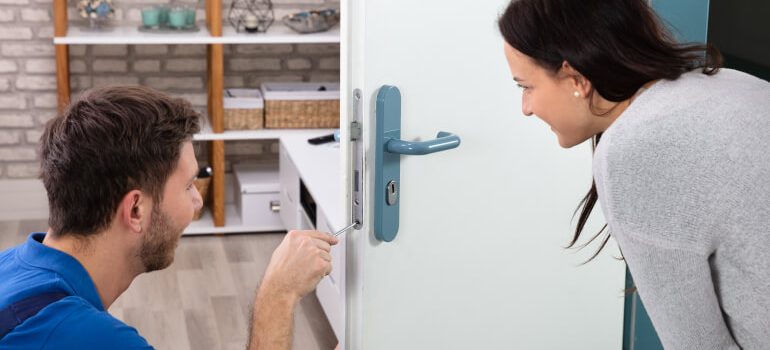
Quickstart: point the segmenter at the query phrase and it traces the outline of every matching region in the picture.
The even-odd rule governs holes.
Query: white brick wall
[[[29,0],[0,0],[0,4],[5,5],[24,5],[29,4]]]
[[[4,109],[17,110],[21,110],[27,108],[27,104],[26,99],[24,95],[19,93],[13,93],[9,94],[4,94],[0,95],[0,105]]]
[[[38,143],[40,138],[42,134],[42,130],[27,130],[25,134],[25,138],[27,142],[31,144]]]
[[[306,70],[311,68],[312,64],[310,60],[305,58],[293,58],[286,60],[286,62],[287,68],[291,70]]]
[[[42,90],[56,90],[56,77],[51,75],[44,75],[42,76],[18,76],[16,80],[16,85],[17,89],[24,90],[33,90],[37,91]]]
[[[13,128],[27,128],[35,126],[34,120],[25,114],[20,113],[18,114],[0,114],[0,128],[4,129]]]
[[[139,73],[148,72],[160,72],[160,60],[136,60],[133,64],[133,68],[135,72]]]
[[[51,0],[0,0],[0,178],[34,178],[38,176],[37,145],[46,122],[56,115],[57,101],[54,50],[51,40],[53,36]],[[113,84],[140,84],[150,86],[187,99],[199,110],[206,111],[206,61],[207,47],[202,45],[69,45],[70,68],[70,82],[73,99],[84,89]],[[267,45],[225,45],[225,87],[241,87],[258,88],[261,83],[269,81],[339,81],[339,44],[294,45],[290,44],[272,44]],[[279,145],[273,141],[227,141],[226,146],[227,164],[255,158],[275,158]],[[339,0],[273,0],[277,26],[283,14],[315,8],[339,7]],[[121,24],[137,24],[141,17],[141,8],[154,4],[166,4],[169,0],[122,0],[116,3],[116,19]],[[74,3],[69,1],[70,26],[85,24],[73,9]],[[207,143],[200,143],[201,164],[206,164]],[[230,1],[225,0],[222,16],[226,16]],[[203,20],[203,8],[198,9],[199,20]],[[230,25],[225,18],[222,25]]]
[[[235,53],[244,54],[265,54],[269,55],[278,54],[288,54],[293,52],[293,45],[283,44],[274,44],[272,45],[235,45]],[[228,46],[229,49],[232,46]]]
[[[128,50],[128,46],[124,45],[95,45],[91,47],[91,51],[94,56],[115,56],[126,57]]]
[[[4,25],[0,27],[0,40],[27,40],[32,38],[32,31],[30,28],[22,27],[15,27],[11,25]]]
[[[69,64],[70,74],[79,73],[83,73],[87,72],[87,67],[85,61],[76,59],[70,59]]]
[[[0,50],[3,56],[8,57],[34,57],[47,56],[54,57],[54,46],[49,43],[8,43],[4,42]]]
[[[109,75],[95,74],[92,79],[92,86],[83,86],[86,87],[100,87],[110,85],[136,85],[140,84],[140,80],[138,76],[116,75]]]
[[[98,73],[103,72],[127,72],[128,68],[128,63],[126,60],[116,59],[95,59],[92,63],[92,67],[93,71]]]
[[[0,130],[0,145],[15,145],[20,143],[21,139],[21,132],[14,130]]]
[[[27,8],[21,10],[21,16],[22,20],[26,21],[35,22],[50,22],[51,20],[50,9],[33,9]]]
[[[0,160],[7,161],[31,161],[36,159],[36,156],[34,148],[26,147],[4,147],[0,149]]]
[[[48,109],[52,109],[57,107],[57,94],[53,93],[46,93],[44,94],[36,94],[33,98],[33,103],[34,107],[39,108]]]
[[[181,59],[170,59],[166,60],[166,71],[171,72],[206,72],[206,58],[183,58]]]
[[[201,56],[205,57],[207,50],[207,45],[171,45],[172,49],[173,55],[178,56]]]
[[[55,59],[51,58],[52,59],[30,59],[26,60],[25,65],[25,71],[28,73],[55,73],[56,67]]]
[[[0,9],[0,22],[10,22],[14,20],[15,16],[15,11],[12,9]]]
[[[281,70],[281,59],[275,58],[236,58],[234,59],[230,59],[229,62],[230,69],[234,71],[243,71],[266,70]]]
[[[12,178],[37,178],[39,171],[39,162],[25,162],[23,163],[12,163],[8,164],[7,171],[7,177]]]
[[[135,54],[138,55],[143,56],[150,55],[166,55],[168,52],[168,46],[164,45],[137,45],[133,47]]]
[[[202,77],[150,77],[144,80],[144,84],[153,88],[161,90],[173,90],[192,89],[199,90],[204,88]]]

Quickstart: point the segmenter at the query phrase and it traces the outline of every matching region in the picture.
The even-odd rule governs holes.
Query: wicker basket
[[[224,130],[252,130],[264,128],[264,104],[260,90],[250,89],[225,89],[224,108]]]
[[[209,185],[211,180],[211,176],[206,178],[198,178],[194,180],[194,184],[196,188],[199,192],[201,196],[203,204],[201,208],[195,211],[194,215],[193,220],[198,220],[200,219],[205,208],[207,203]]]
[[[265,128],[339,128],[340,103],[339,98],[339,84],[335,83],[264,83],[262,88],[265,104]]]

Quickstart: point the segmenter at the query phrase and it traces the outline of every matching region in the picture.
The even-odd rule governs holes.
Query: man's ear
[[[123,226],[132,232],[137,233],[142,233],[142,222],[149,219],[149,212],[151,204],[142,191],[138,190],[132,190],[124,196],[119,205],[117,214],[120,222]]]
[[[586,78],[565,60],[562,64],[560,69],[563,74],[569,79],[572,85],[572,88],[580,94],[579,98],[580,97],[584,98],[588,96],[592,89],[592,85],[590,81]]]

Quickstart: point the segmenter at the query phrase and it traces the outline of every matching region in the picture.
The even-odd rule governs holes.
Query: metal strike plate
[[[364,221],[363,216],[363,182],[364,171],[363,167],[364,161],[364,152],[362,132],[362,118],[363,112],[362,93],[360,89],[354,89],[353,94],[353,120],[350,125],[350,139],[352,148],[352,157],[353,171],[351,180],[353,188],[351,202],[352,222],[358,223],[353,228],[357,230],[361,229]]]

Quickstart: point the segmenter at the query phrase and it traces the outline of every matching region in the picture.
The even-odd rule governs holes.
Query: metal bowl
[[[335,9],[325,9],[327,10],[301,12],[284,16],[282,20],[285,25],[300,33],[313,33],[327,31],[338,23],[340,16],[339,11]]]

